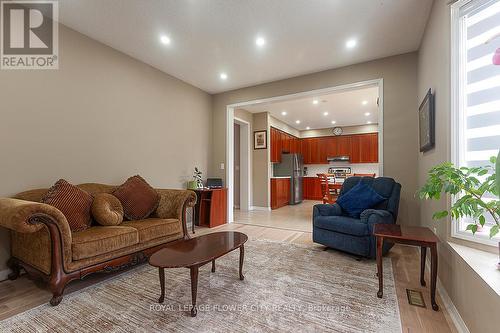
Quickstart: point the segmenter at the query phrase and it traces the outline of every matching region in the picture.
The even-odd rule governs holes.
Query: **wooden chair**
[[[331,204],[335,203],[338,197],[338,192],[341,188],[341,184],[335,184],[335,176],[332,174],[316,174],[320,180],[321,185],[321,189],[323,197],[322,200],[324,204]]]
[[[354,173],[353,176],[366,177],[370,177],[374,178],[376,174],[374,173]]]

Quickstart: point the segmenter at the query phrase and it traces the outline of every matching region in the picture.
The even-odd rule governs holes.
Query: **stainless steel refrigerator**
[[[282,154],[281,159],[281,163],[277,163],[273,165],[273,175],[276,177],[283,177],[290,176],[290,204],[294,205],[302,202],[303,198],[302,182],[303,174],[303,158],[301,154]]]

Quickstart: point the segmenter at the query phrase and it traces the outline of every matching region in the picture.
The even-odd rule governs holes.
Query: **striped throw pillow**
[[[139,220],[147,218],[157,207],[159,203],[159,196],[156,190],[149,185],[141,176],[138,175],[128,178],[127,181],[116,189],[112,194],[119,199],[123,207],[124,216],[130,220]]]
[[[72,232],[82,231],[90,227],[91,223],[91,214],[90,214],[93,198],[90,194],[69,183],[65,179],[61,179],[52,186],[41,200],[41,202],[52,206],[58,209],[63,213],[67,220]]]

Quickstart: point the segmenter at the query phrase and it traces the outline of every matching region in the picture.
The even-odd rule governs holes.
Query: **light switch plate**
[[[220,169],[223,170],[224,170],[225,166],[224,163],[220,163]]]

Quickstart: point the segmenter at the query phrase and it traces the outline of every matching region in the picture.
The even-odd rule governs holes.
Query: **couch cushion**
[[[149,219],[123,222],[121,225],[137,229],[139,236],[139,240],[141,243],[146,242],[150,240],[175,234],[182,233],[182,229],[181,224],[178,219],[169,219],[151,218]]]
[[[139,220],[147,218],[158,206],[160,197],[156,190],[149,185],[142,177],[137,175],[127,179],[127,181],[116,189],[112,194],[119,199],[123,207],[124,212],[124,216],[130,220]]]
[[[96,256],[134,245],[139,243],[139,237],[137,229],[125,226],[97,226],[78,232],[74,232],[72,235],[72,256],[73,260],[79,260]]]
[[[366,236],[370,235],[369,230],[367,224],[360,222],[360,220],[344,216],[319,216],[315,218],[313,223],[315,227],[340,233],[358,236]]]
[[[380,195],[368,185],[360,182],[350,190],[346,193],[340,195],[336,202],[345,211],[348,216],[359,219],[361,213],[365,210],[371,208],[387,199]]]
[[[97,223],[103,226],[112,226],[119,225],[123,220],[123,208],[120,202],[116,197],[111,194],[107,193],[99,193],[95,195],[91,208],[92,214]]]
[[[63,179],[61,179],[52,186],[41,200],[40,202],[53,206],[62,212],[66,218],[70,227],[71,231],[81,231],[90,227],[91,221],[91,214],[90,214],[93,197],[88,193],[69,183]]]

